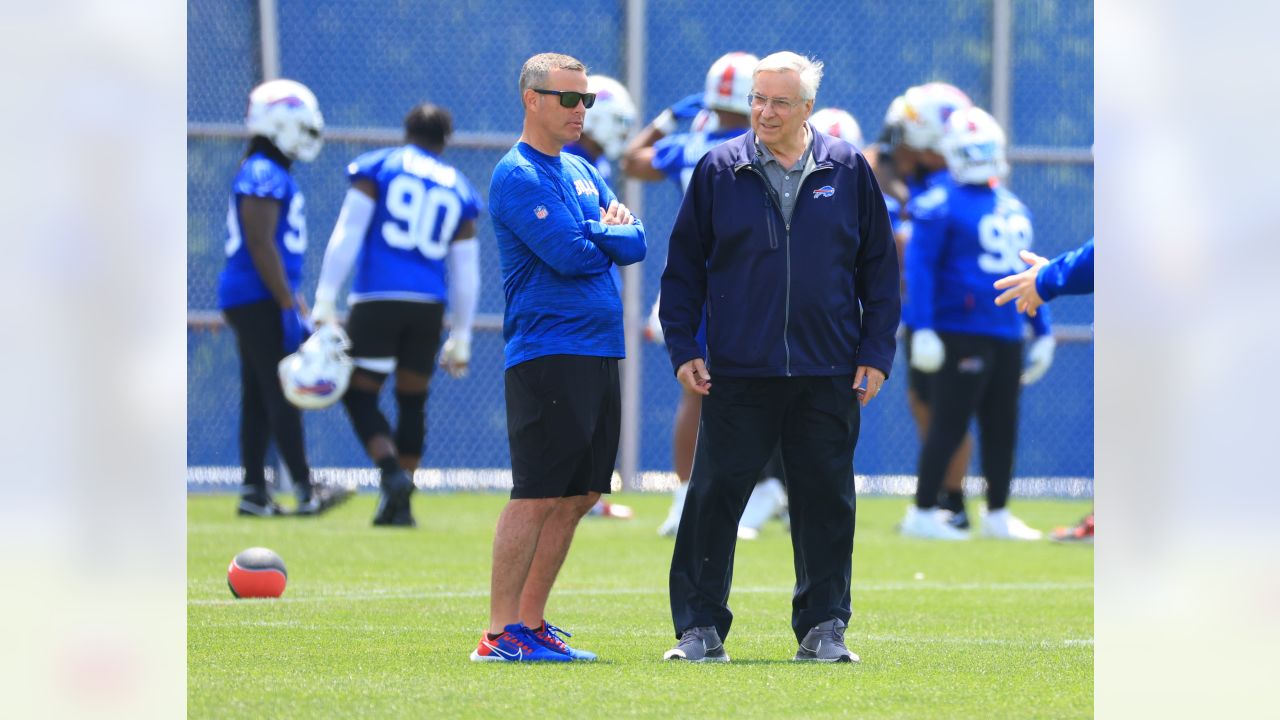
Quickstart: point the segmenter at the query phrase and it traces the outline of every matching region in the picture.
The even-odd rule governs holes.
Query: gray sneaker
[[[730,659],[714,626],[688,628],[684,631],[677,646],[664,654],[664,660],[682,660],[690,662],[729,662]]]
[[[838,619],[831,619],[816,626],[809,631],[801,642],[794,661],[840,662],[860,662],[859,656],[848,649],[844,639],[846,624]]]

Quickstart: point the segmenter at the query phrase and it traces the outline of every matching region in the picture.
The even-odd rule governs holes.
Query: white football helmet
[[[751,112],[750,103],[748,97],[752,90],[754,70],[760,59],[752,54],[744,52],[730,52],[717,59],[710,68],[705,79],[704,108],[728,111],[749,116]]]
[[[951,114],[948,120],[946,133],[941,143],[941,153],[946,159],[951,176],[958,182],[964,184],[987,184],[993,179],[1002,178],[1007,175],[1009,168],[1006,158],[1006,136],[1000,125],[989,113],[975,106],[958,110]]]
[[[588,91],[596,94],[595,104],[586,112],[583,129],[584,134],[588,134],[603,147],[605,156],[614,161],[620,157],[637,119],[637,109],[628,90],[618,80],[602,75],[590,75],[588,79]]]
[[[909,88],[903,96],[902,113],[903,143],[912,148],[940,152],[939,144],[945,132],[948,119],[954,111],[972,106],[972,102],[967,95],[952,85],[939,82],[933,82]],[[894,109],[891,105],[890,112]]]
[[[293,80],[278,79],[261,83],[250,92],[245,124],[252,135],[260,135],[269,139],[288,157],[306,162],[316,159],[323,144],[322,136],[324,121],[314,94],[304,85]]]
[[[343,396],[348,386],[353,369],[353,362],[346,352],[350,345],[350,340],[339,325],[325,322],[301,345],[298,351],[285,357],[278,365],[278,373],[284,394],[291,403],[302,409],[320,409],[330,406]]]
[[[863,147],[864,141],[860,127],[856,119],[848,112],[838,108],[825,108],[815,112],[810,116],[809,121],[818,131],[842,139],[858,148]]]

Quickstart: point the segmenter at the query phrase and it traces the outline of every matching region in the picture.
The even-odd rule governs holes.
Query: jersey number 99
[[[404,250],[418,249],[427,259],[438,260],[444,258],[460,220],[462,209],[460,201],[453,191],[437,186],[426,188],[420,179],[405,175],[398,175],[389,184],[387,191],[386,208],[393,221],[383,222],[382,235],[391,247]]]
[[[984,251],[978,258],[979,267],[985,273],[1002,276],[1020,272],[1026,268],[1026,264],[1019,258],[1019,251],[1030,248],[1032,237],[1032,228],[1029,218],[1024,215],[1016,214],[1004,216],[991,214],[983,216],[979,223],[979,239]]]

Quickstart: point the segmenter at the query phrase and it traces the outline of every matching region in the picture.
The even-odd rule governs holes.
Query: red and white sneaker
[[[615,519],[631,519],[634,515],[632,508],[629,506],[599,500],[589,511],[590,516],[617,518]]]
[[[1054,542],[1071,543],[1094,544],[1094,516],[1092,512],[1080,521],[1076,526],[1068,528],[1060,527],[1052,531],[1051,538]]]

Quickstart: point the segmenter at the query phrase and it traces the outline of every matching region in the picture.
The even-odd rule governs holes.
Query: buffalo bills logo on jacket
[[[534,211],[535,217],[540,220],[545,219],[548,215],[548,211],[544,205],[540,205],[536,207],[535,206]]]
[[[813,196],[815,200],[821,197],[829,198],[834,195],[834,187],[830,185],[826,185],[813,191]]]

